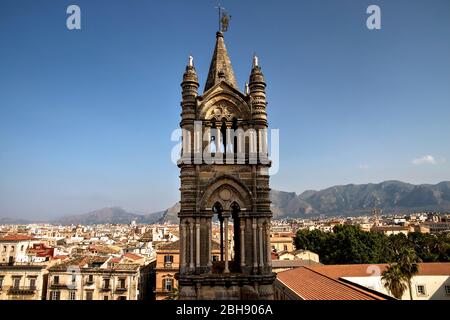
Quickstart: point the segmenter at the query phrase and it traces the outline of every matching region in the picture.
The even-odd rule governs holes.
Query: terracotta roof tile
[[[383,300],[386,298],[349,285],[316,272],[306,267],[300,267],[298,268],[281,272],[277,274],[277,280],[282,283],[298,295],[300,299],[309,300]]]
[[[9,234],[11,235],[7,235],[0,238],[0,241],[25,241],[34,240],[35,238],[31,236],[27,235],[17,234]]]
[[[388,266],[388,264],[354,264],[350,265],[327,265],[313,266],[309,267],[310,269],[327,276],[336,279],[343,277],[361,277],[373,275],[374,272],[378,272],[378,269],[382,273]],[[450,275],[450,262],[443,263],[418,263],[419,271],[418,275]]]
[[[138,260],[143,259],[143,257],[136,254],[131,253],[127,253],[123,255],[126,258],[132,260]]]

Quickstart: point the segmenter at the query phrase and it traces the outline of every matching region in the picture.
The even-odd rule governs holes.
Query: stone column
[[[224,219],[224,228],[225,252],[224,257],[225,255],[225,260],[224,265],[225,265],[224,269],[224,273],[229,273],[228,258],[228,217],[227,215]]]
[[[231,122],[227,122],[226,125],[226,144],[225,148],[226,158],[226,163],[229,164],[233,164],[234,162],[234,150],[233,146],[234,140],[233,142],[232,128],[232,124]]]
[[[184,221],[180,223],[181,231],[180,229],[181,234],[180,241],[180,266],[181,264],[180,271],[183,273],[185,271],[186,267],[186,227]]]
[[[193,220],[189,225],[189,230],[190,234],[189,238],[190,244],[190,256],[189,263],[190,261],[189,267],[192,272],[194,269],[194,229]]]
[[[193,137],[194,143],[194,164],[201,164],[202,162],[203,143],[202,128],[202,122],[200,121],[195,121],[194,124],[194,139]]]
[[[220,154],[221,152],[221,147],[222,143],[221,138],[221,122],[217,122],[215,123],[216,127],[215,139],[216,147],[216,154]]]
[[[207,232],[208,236],[207,251],[208,255],[207,262],[208,269],[209,268],[212,266],[212,260],[211,262],[212,256],[212,218],[207,218],[207,227],[208,231]]]
[[[266,229],[265,227],[266,233],[266,237],[267,255],[267,266],[270,267],[272,266],[272,260],[271,255],[272,249],[271,251],[270,233],[270,224],[268,221],[266,224]]]
[[[260,222],[258,226],[259,236],[259,257],[259,267],[262,268],[264,267],[264,253],[263,232],[263,228],[261,223]]]
[[[200,223],[199,218],[196,218],[196,266],[197,268],[200,267]]]
[[[220,245],[220,261],[224,261],[224,242],[223,231],[224,233],[223,226],[223,218],[221,217],[219,217],[219,221]]]
[[[244,164],[245,162],[245,152],[244,154],[245,148],[245,136],[243,127],[240,125],[239,124],[238,128],[235,133],[237,137],[237,145],[236,149],[237,153],[237,163],[240,164]]]
[[[245,267],[245,224],[245,220],[241,218],[240,231],[240,251],[241,249],[240,255],[241,259],[240,263],[241,267]]]
[[[257,227],[255,218],[253,218],[252,225],[253,243],[253,268],[257,268],[257,232],[256,227]]]

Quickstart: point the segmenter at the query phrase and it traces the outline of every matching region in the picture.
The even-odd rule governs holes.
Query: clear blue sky
[[[180,83],[188,55],[192,54],[203,87],[214,44],[217,25],[216,1],[86,0],[2,0],[0,4],[0,217],[44,218],[86,212],[107,206],[122,206],[131,211],[150,212],[166,208],[179,199],[178,168],[169,160],[173,143],[169,136],[179,123]],[[257,51],[268,85],[268,113],[271,127],[280,129],[280,172],[271,179],[271,188],[300,192],[309,189],[319,189],[338,184],[378,182],[393,179],[414,183],[436,183],[450,178],[450,0],[366,0],[251,1],[223,0],[222,4],[233,16],[225,39],[238,82],[242,89],[249,74],[252,54]],[[370,32],[366,27],[366,9],[370,3],[380,5],[382,12],[382,30]],[[66,27],[66,7],[78,3],[82,12],[82,31],[69,31]]]

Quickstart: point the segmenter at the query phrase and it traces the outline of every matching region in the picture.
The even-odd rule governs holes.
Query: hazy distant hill
[[[330,216],[333,215],[355,215],[370,212],[374,207],[383,209],[384,214],[398,211],[435,210],[450,210],[450,182],[448,181],[433,185],[415,185],[397,181],[386,181],[378,184],[366,184],[356,185],[352,184],[332,187],[319,191],[307,191],[295,197],[291,196],[288,201],[279,201],[280,196],[278,191],[272,192],[271,196],[274,207],[274,212],[279,216],[286,216],[317,215],[321,214]]]
[[[164,211],[163,215],[161,217],[158,221],[158,223],[162,223],[166,222],[171,223],[178,223],[179,221],[178,217],[178,213],[180,209],[180,204],[178,201],[175,205],[168,209]]]
[[[383,209],[383,213],[401,212],[409,212],[419,210],[445,210],[450,211],[450,181],[442,182],[435,185],[415,185],[397,181],[387,181],[377,184],[370,184],[334,186],[320,191],[308,190],[299,195],[293,192],[288,192],[272,190],[270,196],[272,203],[272,210],[275,218],[288,217],[299,217],[323,215],[328,216],[337,216],[341,215],[348,216],[371,213],[374,207]],[[176,213],[178,209],[172,208],[166,211],[160,221],[177,221]]]
[[[117,207],[112,207],[110,208],[105,208],[88,213],[84,214],[67,216],[57,219],[51,222],[65,225],[78,224],[88,225],[95,224],[103,224],[107,223],[116,224],[128,224],[133,220],[139,223],[154,223],[160,219],[165,211],[157,212],[145,215],[127,212],[123,208]]]
[[[308,190],[299,195],[293,192],[286,192],[275,190],[271,191],[272,210],[275,218],[288,217],[301,217],[321,215],[330,216],[342,215],[347,216],[370,213],[374,207],[382,209],[384,213],[401,212],[408,212],[420,210],[437,210],[450,211],[450,181],[441,182],[435,185],[423,184],[419,186],[398,181],[386,181],[378,184],[345,185],[331,187],[320,191]],[[84,214],[61,217],[50,222],[67,225],[76,224],[101,224],[106,223],[127,224],[134,220],[138,223],[161,223],[165,222],[178,223],[177,214],[181,205],[177,203],[167,210],[148,214],[140,214],[128,212],[120,207],[105,208]],[[0,224],[25,224],[29,222],[23,219],[7,218],[0,218]]]
[[[32,223],[28,220],[16,218],[2,217],[0,217],[0,225],[15,224],[13,225],[26,224]]]

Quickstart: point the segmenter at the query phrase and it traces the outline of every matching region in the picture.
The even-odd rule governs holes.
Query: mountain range
[[[310,190],[300,193],[272,190],[270,196],[272,203],[273,218],[282,218],[289,217],[293,218],[310,217],[322,215],[327,216],[352,216],[370,213],[375,208],[382,209],[385,214],[397,212],[430,211],[450,211],[450,181],[445,181],[434,185],[428,184],[415,185],[398,181],[387,181],[376,184],[370,183],[357,185],[353,184],[335,186],[319,191]],[[134,220],[138,223],[148,224],[169,222],[174,223],[178,222],[177,214],[180,207],[178,202],[171,207],[163,211],[146,214],[131,213],[119,207],[105,208],[88,213],[78,215],[66,216],[46,222],[65,225],[76,224],[82,224],[87,225],[108,223],[127,224]],[[23,224],[31,222],[22,219],[0,218],[0,224]]]

